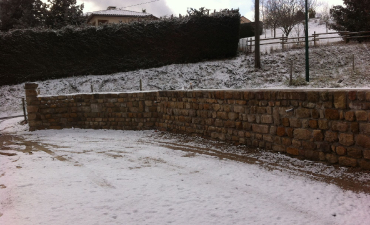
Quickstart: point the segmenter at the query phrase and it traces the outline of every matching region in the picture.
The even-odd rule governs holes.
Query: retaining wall
[[[28,109],[30,130],[47,129],[57,129],[73,127],[99,129],[127,129],[131,130],[152,129],[181,133],[237,144],[242,144],[302,157],[313,160],[326,161],[333,164],[370,169],[370,90],[336,90],[332,89],[322,90],[233,90],[167,91],[131,93],[103,94],[86,94],[44,97],[38,97],[36,92],[37,84],[26,84],[26,94]]]

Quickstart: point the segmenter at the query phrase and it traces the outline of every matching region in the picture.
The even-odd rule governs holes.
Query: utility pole
[[[259,19],[259,0],[255,0],[255,68],[261,69],[260,54],[260,36],[259,32],[260,28]]]
[[[305,54],[306,72],[306,81],[309,82],[309,51],[308,34],[308,4],[308,0],[305,0],[305,27],[306,25],[305,34]]]

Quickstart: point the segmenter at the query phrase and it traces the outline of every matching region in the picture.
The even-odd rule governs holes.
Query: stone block
[[[252,123],[256,121],[256,117],[257,116],[248,114],[247,117],[248,122]]]
[[[337,146],[336,149],[336,153],[341,156],[346,155],[347,151],[347,149],[345,147],[341,146]]]
[[[359,165],[362,169],[366,170],[370,170],[370,161],[366,160],[361,160],[359,161]]]
[[[353,134],[351,134],[341,133],[339,136],[339,143],[345,146],[350,146],[354,144],[355,143]]]
[[[296,116],[299,118],[310,118],[311,116],[311,109],[303,108],[298,108],[296,111]]]
[[[273,120],[272,115],[262,115],[261,118],[261,123],[268,124],[274,123],[273,122]]]
[[[301,120],[296,118],[291,118],[289,119],[290,127],[296,128],[300,128],[302,125]]]
[[[294,129],[289,127],[290,128],[286,128],[286,131],[285,129],[287,136],[292,137],[293,137],[293,133]]]
[[[355,110],[356,120],[359,121],[367,121],[368,119],[368,115],[366,111],[361,110],[357,110],[356,112]]]
[[[319,160],[319,152],[311,150],[305,150],[304,153],[305,158],[312,160],[317,160],[315,161]]]
[[[272,149],[273,151],[282,152],[286,152],[286,147],[282,145],[274,144],[273,143]]]
[[[346,109],[347,105],[346,97],[346,93],[344,92],[335,92],[334,95],[334,104],[335,108],[340,109]]]
[[[302,148],[305,150],[315,150],[316,148],[316,144],[314,142],[308,141],[302,141]]]
[[[30,105],[32,106],[27,106],[27,112],[30,113],[35,113],[39,111],[39,107],[38,106],[34,106]]]
[[[362,150],[358,148],[352,147],[350,148],[348,148],[347,151],[347,155],[352,158],[362,158],[363,156]]]
[[[278,107],[273,107],[272,111],[273,119],[275,125],[279,125],[280,120],[280,116],[279,111],[277,108]]]
[[[231,120],[236,120],[239,116],[239,114],[238,113],[230,112],[228,114],[228,119]]]
[[[263,140],[267,142],[273,142],[273,140],[272,135],[270,135],[264,134],[263,136]]]
[[[355,119],[355,112],[353,111],[349,111],[345,113],[345,120],[350,121],[354,121]]]
[[[231,91],[225,91],[224,94],[224,98],[227,99],[233,99],[233,92]]]
[[[338,140],[338,134],[337,132],[327,131],[325,133],[325,141],[332,142],[337,142]]]
[[[339,164],[345,166],[352,167],[356,167],[357,165],[357,160],[355,159],[343,156],[341,157],[339,157]]]
[[[332,124],[332,130],[335,131],[346,132],[348,130],[349,126],[349,124],[345,122],[337,121],[333,121]]]
[[[325,112],[325,118],[331,120],[338,120],[340,119],[340,115],[338,110],[332,109],[326,109]]]
[[[235,127],[235,122],[233,121],[228,120],[224,122],[224,127]]]
[[[359,125],[359,131],[364,134],[370,134],[370,124],[368,123],[362,123],[360,124]]]
[[[268,134],[269,132],[269,127],[270,126],[266,125],[253,124],[252,127],[252,131],[258,133]]]
[[[217,112],[216,116],[217,114],[217,118],[225,120],[229,119],[228,118],[228,114],[225,112]]]
[[[338,157],[334,154],[326,154],[325,156],[327,161],[332,164],[336,164],[338,161]]]
[[[286,150],[287,153],[293,155],[297,155],[295,156],[299,155],[299,149],[290,147],[287,147]]]
[[[313,140],[316,141],[323,141],[324,136],[321,130],[313,130]]]
[[[282,144],[286,146],[290,146],[292,144],[292,140],[290,138],[284,137],[282,139]]]
[[[37,89],[38,88],[38,84],[36,83],[26,83],[25,85],[25,89]]]
[[[277,127],[275,126],[270,126],[270,134],[272,135],[276,135],[277,133]]]
[[[281,121],[282,125],[286,127],[289,127],[290,125],[290,123],[289,118],[282,118]]]
[[[312,109],[311,114],[312,114],[312,118],[315,119],[321,118],[320,117],[320,112],[318,110],[314,109]]]
[[[25,90],[26,98],[29,97],[36,97],[38,94],[36,90],[32,89],[27,89]]]
[[[308,126],[313,129],[316,129],[318,126],[318,121],[316,120],[309,120],[308,122]]]
[[[292,141],[292,145],[297,148],[301,147],[302,145],[302,141],[297,139],[293,139]]]
[[[307,140],[311,138],[311,131],[307,129],[294,129],[294,138],[301,140]]]
[[[312,102],[315,103],[319,101],[319,93],[317,92],[307,92],[307,100],[308,102]]]
[[[234,108],[234,112],[239,113],[245,113],[245,107],[241,105],[235,105]]]
[[[278,127],[277,129],[277,133],[275,133],[279,136],[285,136],[286,135],[285,128],[286,127]]]
[[[356,100],[357,94],[357,92],[355,91],[352,91],[348,92],[348,99],[352,101]]]
[[[370,137],[366,135],[360,134],[358,136],[357,134],[356,141],[356,145],[361,146],[361,147],[370,149]]]
[[[370,159],[370,149],[367,149],[363,150],[363,157],[366,159]]]

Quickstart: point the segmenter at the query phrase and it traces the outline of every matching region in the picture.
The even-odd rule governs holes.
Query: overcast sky
[[[84,3],[85,7],[84,12],[90,12],[94,11],[103,10],[109,6],[128,7],[123,9],[135,11],[140,11],[145,8],[147,12],[159,17],[172,14],[176,15],[180,14],[185,15],[187,11],[187,8],[194,8],[198,9],[202,7],[213,10],[214,9],[218,10],[228,8],[228,9],[235,8],[239,8],[241,15],[245,16],[250,19],[253,20],[254,15],[253,10],[253,4],[254,0],[123,0],[77,0],[78,4]],[[328,2],[329,6],[334,5],[342,5],[344,0],[322,0],[322,2]]]

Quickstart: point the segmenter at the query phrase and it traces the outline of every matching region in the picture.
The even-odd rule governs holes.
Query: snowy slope
[[[144,90],[163,90],[196,89],[236,89],[259,88],[370,88],[370,82],[368,78],[370,74],[370,43],[354,44],[334,43],[329,45],[316,48],[310,48],[310,83],[305,83],[305,57],[303,49],[294,49],[284,52],[280,50],[261,55],[262,69],[258,70],[254,69],[254,56],[241,54],[233,59],[218,60],[189,64],[175,64],[162,67],[98,76],[82,76],[70,78],[38,82],[41,95],[53,95],[91,92],[91,85],[94,92],[123,92],[139,90],[139,80],[142,79]],[[24,84],[6,86],[0,86],[0,117],[22,113],[21,100],[24,95]],[[293,79],[295,86],[288,86],[291,62],[293,62]],[[319,25],[313,22],[316,28],[325,29],[325,25]],[[353,55],[355,60],[355,71],[352,71]]]

